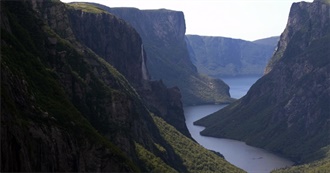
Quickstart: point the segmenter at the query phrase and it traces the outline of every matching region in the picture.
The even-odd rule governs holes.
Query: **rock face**
[[[124,153],[98,133],[96,129],[105,133],[97,120],[96,115],[102,116],[107,123],[111,116],[127,120],[127,124],[120,126],[124,128],[135,121],[128,115],[110,114],[106,116],[101,113],[104,109],[104,105],[96,107],[95,102],[103,100],[104,98],[96,99],[92,89],[99,89],[100,94],[110,90],[99,88],[91,83],[101,82],[96,79],[97,71],[94,73],[85,69],[90,65],[89,60],[94,62],[96,70],[104,71],[104,75],[110,77],[115,82],[118,78],[110,74],[109,70],[94,56],[87,51],[85,56],[79,54],[77,50],[71,47],[60,38],[45,25],[43,20],[37,18],[30,2],[13,1],[1,2],[2,10],[1,16],[3,24],[7,28],[2,28],[1,47],[1,80],[1,111],[1,171],[27,171],[31,172],[38,171],[46,172],[53,171],[82,171],[137,171],[138,169]],[[90,100],[90,105],[85,110],[95,108],[94,113],[88,112],[81,113],[83,108],[78,108],[74,106],[77,97],[84,97],[80,100]],[[130,142],[125,134],[120,142],[118,137],[113,139],[127,147],[127,153],[133,154],[130,149]],[[112,134],[120,134],[119,130]],[[124,86],[120,84],[114,88]]]
[[[102,13],[98,14],[86,12],[82,10],[69,10],[69,20],[74,34],[79,41],[83,43],[104,59],[111,64],[131,82],[139,86],[143,80],[142,73],[142,56],[144,51],[141,38],[136,31],[125,22],[110,14],[106,13]],[[149,78],[146,73],[145,80]]]
[[[222,110],[194,123],[205,126],[207,128],[200,134],[212,136],[233,138],[243,140],[250,144],[268,149],[284,154],[298,162],[301,161],[312,160],[311,155],[318,152],[318,157],[324,157],[325,155],[321,148],[330,145],[330,48],[330,19],[329,15],[330,7],[330,3],[319,1],[315,1],[312,3],[301,2],[292,4],[287,26],[281,37],[277,50],[271,60],[266,70],[266,74],[251,87],[246,96]]]
[[[286,49],[291,48],[291,51],[299,51],[303,50],[309,46],[311,42],[315,40],[325,36],[328,31],[327,23],[329,16],[326,5],[328,2],[320,0],[315,0],[314,3],[317,4],[324,4],[318,7],[314,6],[310,7],[310,4],[306,3],[302,3],[293,5],[290,11],[289,17],[286,28],[282,34],[277,50],[275,54],[272,58],[268,64],[266,70],[265,68],[265,73],[270,72],[273,67],[283,56]],[[308,19],[309,16],[317,16],[322,18],[314,22]],[[295,43],[294,48],[288,47],[288,44],[292,39]],[[314,33],[312,34],[303,34],[307,32]],[[297,45],[299,41],[304,41],[298,45]],[[308,24],[305,20],[309,20]],[[300,36],[298,39],[296,35]],[[308,9],[303,11],[302,9]],[[321,10],[318,12],[315,10]],[[298,52],[292,52],[296,54]]]
[[[180,90],[176,87],[168,89],[161,81],[150,81],[145,84],[145,88],[139,90],[140,95],[143,95],[146,104],[152,112],[161,117],[167,122],[173,126],[186,136],[192,139],[190,134],[185,123],[185,119],[182,105],[181,101],[181,97]]]
[[[175,127],[186,136],[192,138],[185,124],[185,120],[181,100],[181,95],[179,89],[167,89],[165,85],[160,81],[150,81],[149,76],[148,69],[146,65],[147,58],[141,38],[138,34],[132,27],[122,20],[111,14],[107,13],[96,14],[94,13],[89,13],[82,10],[69,10],[69,20],[74,34],[79,41],[87,46],[109,63],[113,65],[117,70],[125,76],[134,87],[145,102],[149,109],[156,111],[158,116],[160,116],[169,123]],[[82,3],[73,3],[70,5],[80,4],[84,4]]]
[[[221,103],[234,101],[230,97],[229,92],[229,88],[223,81],[209,78],[198,74],[196,68],[190,60],[189,55],[185,41],[185,22],[183,12],[162,9],[160,10],[140,10],[132,8],[111,8],[98,4],[94,4],[99,7],[123,19],[133,26],[140,35],[142,39],[144,47],[148,57],[147,60],[147,65],[151,78],[155,80],[162,80],[166,86],[171,87],[177,86],[180,90],[182,94],[183,104],[188,105],[208,103]]]
[[[259,44],[258,41],[254,42],[244,41],[246,40],[235,39],[223,37],[215,37],[192,35],[187,35],[186,40],[191,60],[197,68],[199,73],[218,78],[220,77],[237,76],[249,76],[256,75],[261,76],[267,63],[271,57],[274,52],[277,43],[276,38],[272,40],[267,39],[263,42],[268,41],[273,43],[263,44]],[[258,40],[262,42],[262,40]]]
[[[179,67],[187,71],[192,72],[196,70],[193,64],[190,62],[188,53],[185,47],[184,37],[185,31],[185,24],[184,15],[182,12],[163,9],[161,10],[141,10],[130,8],[113,8],[101,7],[113,14],[125,20],[133,26],[141,36],[147,52],[148,56],[147,64],[152,78],[158,80],[162,79],[169,87],[177,85],[175,81],[169,80],[171,75],[176,76],[176,68]],[[175,63],[172,65],[167,63]],[[165,64],[160,62],[165,61]],[[171,74],[166,74],[167,71]],[[162,57],[155,57],[160,56]]]

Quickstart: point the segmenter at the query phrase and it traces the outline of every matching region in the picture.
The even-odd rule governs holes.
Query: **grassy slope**
[[[136,150],[138,154],[139,159],[144,162],[146,169],[147,167],[148,172],[173,173],[179,172],[177,171],[168,165],[162,160],[146,149],[141,145],[137,143],[135,143]]]
[[[186,137],[179,132],[173,127],[169,125],[163,120],[159,117],[153,116],[155,122],[160,130],[161,134],[173,147],[176,153],[181,157],[189,172],[194,173],[194,172],[198,173],[203,172],[226,172],[224,173],[245,172],[235,167],[228,162],[218,156],[214,153],[204,148],[200,145]]]

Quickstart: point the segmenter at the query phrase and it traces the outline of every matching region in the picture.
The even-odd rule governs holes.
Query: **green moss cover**
[[[81,10],[85,12],[92,13],[96,13],[100,14],[103,13],[107,13],[107,12],[93,5],[85,3],[75,2],[73,3],[68,3],[68,6],[72,7],[72,8]]]

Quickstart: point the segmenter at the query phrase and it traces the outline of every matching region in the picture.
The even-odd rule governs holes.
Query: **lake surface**
[[[193,125],[193,122],[203,117],[219,110],[227,105],[202,105],[198,106],[185,107],[184,109],[186,121],[186,124],[193,138],[200,144],[206,148],[212,150],[217,151],[224,155],[225,159],[234,165],[250,173],[268,173],[273,170],[279,168],[287,167],[293,164],[290,160],[280,157],[265,150],[247,145],[243,142],[235,140],[209,137],[203,136],[199,134],[205,127],[197,126]],[[248,79],[244,79],[238,78],[230,79],[228,78],[224,80],[230,87],[234,87],[230,90],[232,97],[239,98],[246,94],[251,85],[258,79],[258,77]],[[244,81],[242,83],[238,81]]]
[[[224,82],[230,86],[230,94],[232,98],[234,98],[238,99],[245,95],[249,89],[261,76],[251,76],[247,77],[227,77],[221,78]]]

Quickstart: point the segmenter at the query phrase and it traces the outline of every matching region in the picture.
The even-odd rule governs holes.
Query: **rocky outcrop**
[[[173,126],[183,134],[188,137],[192,139],[190,134],[185,123],[185,118],[180,115],[184,116],[183,107],[182,107],[180,90],[176,87],[168,89],[161,81],[150,81],[144,84],[144,88],[139,90],[140,94],[144,96],[145,102],[149,109],[157,115],[163,118],[167,122]]]
[[[318,158],[325,157],[325,153],[320,149],[330,145],[330,53],[329,45],[330,43],[330,20],[329,16],[330,4],[324,1],[315,1],[312,3],[302,2],[292,4],[287,26],[281,37],[278,48],[269,64],[265,75],[252,86],[246,96],[222,110],[210,116],[196,122],[195,124],[206,126],[206,129],[200,134],[221,137],[233,138],[243,140],[249,144],[261,147],[284,154],[298,162],[303,161],[312,160],[316,157],[310,158],[311,154],[318,153]]]
[[[166,86],[171,87],[177,86],[180,90],[182,94],[183,104],[188,105],[208,103],[221,103],[234,101],[229,97],[229,88],[225,83],[219,80],[209,78],[198,74],[195,66],[191,63],[185,40],[185,23],[184,16],[182,12],[163,9],[159,10],[140,10],[132,8],[111,8],[97,4],[93,4],[123,19],[133,26],[140,35],[147,55],[147,66],[152,80],[162,80]],[[216,88],[208,83],[217,83],[220,87]]]
[[[271,57],[276,47],[276,42],[270,45],[264,44],[260,44],[243,40],[223,37],[197,36],[199,35],[187,35],[186,40],[191,60],[197,68],[199,73],[218,78],[222,77],[231,76],[255,76],[253,75],[261,76],[267,63]]]

